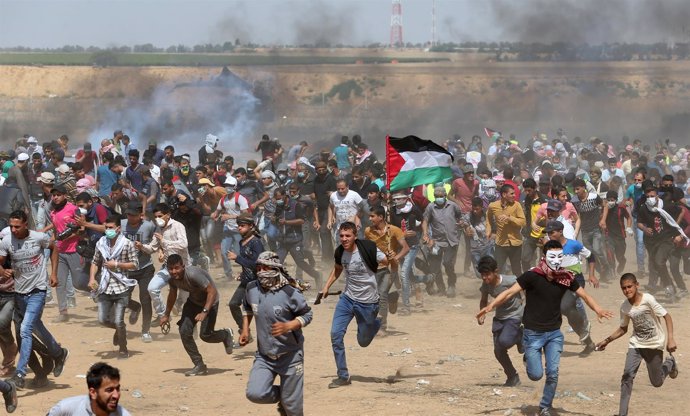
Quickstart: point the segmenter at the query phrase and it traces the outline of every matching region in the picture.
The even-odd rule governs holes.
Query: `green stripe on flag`
[[[421,168],[417,168],[412,170],[399,172],[397,176],[393,180],[390,185],[390,191],[413,187],[418,185],[431,184],[443,181],[452,178],[453,175],[450,167],[440,167]]]

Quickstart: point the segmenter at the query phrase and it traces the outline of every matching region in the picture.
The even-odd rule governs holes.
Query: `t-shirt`
[[[378,303],[379,297],[375,271],[371,271],[366,265],[361,257],[357,248],[355,248],[354,252],[344,251],[342,256],[341,263],[344,269],[346,276],[344,295],[355,301],[363,303]],[[385,259],[385,255],[377,248],[376,256],[379,263]]]
[[[332,174],[328,174],[321,178],[317,175],[314,179],[313,184],[313,191],[316,197],[316,205],[319,211],[325,212],[328,208],[329,204],[330,193],[336,192],[336,181]]]
[[[655,244],[662,241],[669,241],[674,237],[679,234],[676,228],[671,226],[663,219],[659,213],[650,211],[644,203],[638,210],[637,222],[651,229],[651,236],[644,233],[644,237],[643,237],[645,244]],[[676,206],[665,206],[664,209],[673,219],[677,218],[680,213],[680,209]]]
[[[95,151],[86,152],[82,149],[80,149],[75,156],[76,159],[85,158],[81,162],[85,173],[91,173],[94,169],[94,161],[98,159]]]
[[[180,279],[175,279],[171,277],[169,284],[177,288],[188,292],[189,296],[188,300],[194,304],[200,306],[205,306],[207,297],[206,288],[210,285],[216,288],[216,286],[209,274],[204,270],[195,266],[186,266],[184,276]],[[219,300],[217,293],[212,305],[218,304]]]
[[[357,215],[360,206],[363,200],[361,196],[356,192],[349,190],[345,196],[341,196],[337,191],[332,193],[330,197],[330,203],[334,205],[335,221],[336,227],[347,221],[353,221],[353,218]]]
[[[641,301],[639,305],[633,305],[627,300],[623,301],[620,310],[620,327],[627,328],[631,320],[633,324],[633,332],[629,341],[629,348],[646,348],[650,349],[665,350],[667,333],[666,335],[665,326],[661,324],[661,320],[668,312],[656,300],[651,294],[643,293]]]
[[[242,211],[248,210],[249,206],[247,199],[240,194],[237,198],[234,193],[229,195],[226,195],[219,201],[217,209],[219,210],[223,210],[224,213],[232,215],[239,216]],[[224,229],[237,232],[238,228],[236,217],[225,221]]]
[[[107,196],[110,194],[112,186],[118,181],[118,175],[109,169],[109,165],[100,165],[97,170],[97,174],[99,185],[98,191],[100,196]]]
[[[348,156],[349,154],[349,148],[346,144],[341,144],[341,145],[333,149],[333,153],[335,156],[336,161],[339,169],[345,169],[350,167],[350,164]]]
[[[47,416],[93,416],[94,414],[92,410],[89,395],[82,395],[63,399],[52,408],[51,408]],[[119,403],[115,411],[108,414],[110,416],[130,416],[130,413],[124,408]]]
[[[580,287],[579,283],[574,279],[569,287],[567,287],[553,281],[546,280],[547,278],[532,271],[527,271],[517,278],[517,282],[526,294],[526,303],[523,316],[523,321],[524,327],[531,330],[544,332],[557,330],[561,327],[562,321],[560,305],[562,297],[568,290],[575,291]]]
[[[472,207],[472,199],[476,193],[478,189],[479,183],[477,180],[473,180],[470,187],[465,181],[464,178],[459,178],[452,182],[452,187],[456,200],[460,203],[459,205],[463,213],[470,212]]]
[[[568,238],[566,242],[563,246],[563,254],[562,267],[571,271],[576,274],[582,274],[582,264],[580,257],[589,258],[592,254],[590,250],[585,247],[580,241]]]
[[[46,290],[46,260],[44,254],[44,249],[49,247],[50,243],[50,236],[47,234],[30,230],[26,239],[19,239],[10,234],[4,237],[0,243],[0,256],[6,257],[9,255],[11,258],[12,268],[14,272],[14,289],[16,293],[26,294],[35,289]]]
[[[573,203],[581,219],[581,231],[586,232],[593,231],[599,227],[599,222],[601,218],[602,200],[595,192],[589,192],[585,200],[580,201],[575,194],[573,197]]]
[[[123,235],[128,239],[133,242],[139,241],[143,244],[148,244],[152,241],[156,226],[150,221],[144,220],[136,227],[130,225],[127,219],[123,219],[121,222],[121,230]],[[138,258],[139,270],[146,268],[152,264],[151,255],[146,253],[144,250],[138,250]]]
[[[261,152],[262,156],[262,160],[264,160],[268,158],[269,157],[273,157],[276,150],[276,145],[274,141],[268,140],[262,140],[261,142],[260,140],[258,147]]]
[[[513,296],[512,298],[504,303],[496,309],[495,315],[495,319],[499,320],[514,319],[521,319],[523,314],[524,308],[521,296]],[[488,295],[494,298],[496,298],[499,294],[513,286],[517,280],[516,276],[512,275],[500,275],[500,282],[496,287],[483,282],[479,290],[482,295]]]
[[[55,225],[56,236],[57,235],[66,229],[68,223],[75,223],[75,217],[79,210],[77,206],[71,203],[67,202],[61,210],[54,209],[50,213],[51,222]],[[60,253],[75,253],[77,245],[79,241],[79,236],[75,233],[69,237],[61,241],[56,241],[56,247]]]

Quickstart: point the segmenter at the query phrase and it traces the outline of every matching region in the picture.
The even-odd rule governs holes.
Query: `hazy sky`
[[[390,30],[391,0],[383,0],[138,0],[0,0],[0,46],[58,47],[68,44],[107,46],[151,43],[160,47],[181,44],[220,43],[238,38],[243,42],[282,44],[314,43],[319,40],[345,44],[388,43]],[[690,22],[690,0],[436,0],[437,37],[442,41],[493,40],[553,41],[564,40],[591,42],[687,40]],[[404,42],[425,42],[431,39],[431,0],[402,0]]]

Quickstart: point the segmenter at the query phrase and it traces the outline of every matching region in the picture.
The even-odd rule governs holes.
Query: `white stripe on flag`
[[[421,151],[419,152],[401,152],[400,155],[404,158],[405,162],[400,171],[408,171],[420,168],[441,167],[451,167],[451,156],[445,153],[430,151]]]

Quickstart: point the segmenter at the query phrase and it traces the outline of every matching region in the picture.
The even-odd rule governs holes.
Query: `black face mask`
[[[60,210],[66,205],[67,201],[68,200],[64,200],[62,204],[57,205],[54,203],[53,202],[53,206],[56,210]]]

